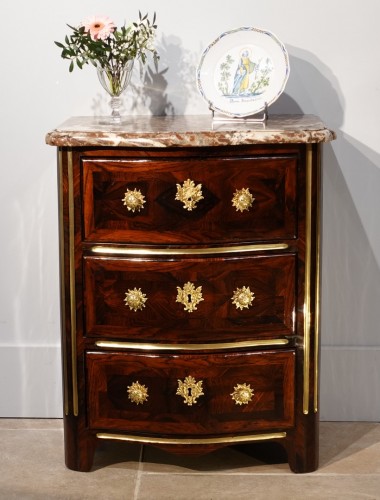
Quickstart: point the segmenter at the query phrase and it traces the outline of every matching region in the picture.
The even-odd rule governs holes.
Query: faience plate
[[[229,116],[238,117],[246,117],[260,112],[265,109],[265,105],[269,106],[283,93],[289,74],[289,60],[287,50],[281,41],[272,32],[252,27],[244,27],[223,33],[211,44],[204,51],[197,69],[196,78],[198,90],[206,101],[211,109]]]

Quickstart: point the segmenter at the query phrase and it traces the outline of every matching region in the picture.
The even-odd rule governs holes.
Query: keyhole
[[[192,396],[192,392],[191,388],[188,388],[188,396],[191,397]]]
[[[191,294],[188,294],[187,297],[188,303],[191,303],[192,298]]]

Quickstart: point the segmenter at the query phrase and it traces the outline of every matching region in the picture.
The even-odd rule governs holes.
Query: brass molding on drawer
[[[99,254],[125,256],[133,255],[142,256],[175,255],[188,255],[192,254],[197,255],[226,254],[246,252],[256,252],[276,250],[286,250],[290,246],[286,243],[274,243],[270,244],[259,244],[219,247],[195,248],[125,248],[102,245],[97,245],[90,248],[91,253]]]
[[[248,442],[269,440],[286,438],[286,432],[277,432],[275,433],[258,434],[241,436],[232,436],[208,438],[174,438],[154,437],[134,435],[103,433],[97,433],[96,437],[100,439],[105,439],[126,441],[135,442],[140,442],[148,444],[162,444],[171,445],[169,444],[196,445],[208,444],[239,443]]]
[[[289,339],[269,339],[267,340],[262,340],[219,343],[179,344],[163,344],[147,343],[108,341],[95,341],[96,347],[116,349],[133,349],[147,351],[189,351],[212,350],[224,350],[240,348],[268,347],[289,345]]]

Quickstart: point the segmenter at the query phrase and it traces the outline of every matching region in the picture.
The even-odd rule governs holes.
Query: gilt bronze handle
[[[236,209],[236,211],[240,211],[241,212],[246,211],[244,210],[249,211],[255,199],[251,193],[250,194],[249,188],[242,188],[244,189],[236,190],[235,192],[232,199],[232,204]]]
[[[140,190],[134,189],[133,191],[128,189],[125,193],[124,197],[122,200],[124,205],[127,207],[128,211],[135,212],[135,211],[139,212],[143,207],[146,202],[145,200],[145,196],[142,194]]]
[[[251,307],[252,303],[255,298],[255,293],[251,292],[250,287],[243,286],[242,288],[237,288],[234,292],[232,297],[231,298],[232,302],[236,307],[237,309],[244,310],[242,309],[247,308]]]
[[[137,380],[136,382],[131,383],[131,385],[127,387],[128,397],[131,401],[137,405],[142,404],[147,401],[148,397],[148,390],[145,385],[140,384]]]
[[[141,288],[136,289],[138,288],[135,287],[134,289],[128,289],[128,290],[125,294],[125,305],[129,307],[131,311],[135,311],[142,310],[145,306],[145,302],[148,300],[146,296],[141,290]]]
[[[242,383],[244,384],[237,384],[234,388],[234,392],[230,394],[237,405],[240,405],[247,404],[251,401],[254,394],[254,390],[250,388],[250,384]]]
[[[184,209],[191,211],[196,208],[198,202],[204,198],[202,194],[202,184],[195,185],[194,181],[188,179],[181,184],[183,185],[177,184],[177,191],[175,199],[181,201],[184,205]]]

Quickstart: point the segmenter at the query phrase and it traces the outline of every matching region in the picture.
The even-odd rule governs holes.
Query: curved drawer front
[[[232,342],[294,334],[295,288],[296,257],[292,254],[264,256],[214,257],[197,257],[162,259],[84,257],[85,281],[85,334],[90,337],[113,338],[141,342],[203,343],[208,342]]]
[[[90,428],[124,430],[130,432],[140,432],[150,434],[203,435],[252,432],[271,429],[287,429],[294,425],[294,350],[281,351],[263,351],[254,353],[193,355],[155,355],[124,353],[91,352],[86,355],[88,394],[88,405],[92,410],[89,415]]]
[[[245,241],[291,239],[296,237],[296,197],[297,157],[284,155],[276,157],[210,158],[168,159],[122,160],[86,159],[82,161],[84,216],[84,238],[88,241],[124,242],[162,244],[233,243]]]

